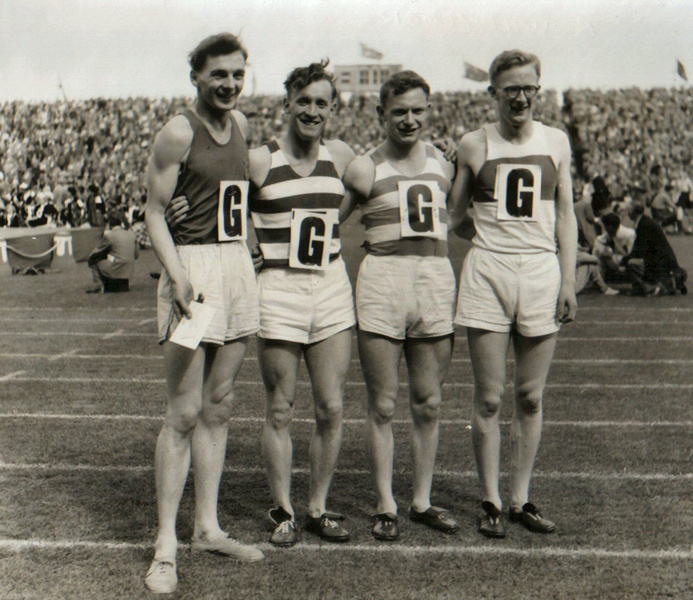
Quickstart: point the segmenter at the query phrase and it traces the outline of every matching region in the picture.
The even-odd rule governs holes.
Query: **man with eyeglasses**
[[[531,475],[540,440],[542,424],[542,396],[561,323],[571,322],[576,315],[575,278],[577,227],[574,213],[570,170],[571,150],[566,133],[533,120],[534,101],[540,89],[540,62],[536,56],[517,50],[502,52],[491,64],[489,93],[496,102],[499,120],[464,136],[457,152],[457,173],[449,201],[451,230],[457,228],[472,200],[476,233],[462,270],[455,323],[466,328],[475,382],[472,421],[472,439],[481,487],[483,516],[478,531],[489,538],[505,538],[499,489],[500,461],[500,407],[505,385],[507,350],[512,342],[516,365],[514,383],[514,411],[511,429],[510,502],[509,518],[536,533],[552,533],[557,525],[541,515],[528,498]]]

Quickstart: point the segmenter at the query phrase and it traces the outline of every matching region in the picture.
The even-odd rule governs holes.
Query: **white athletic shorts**
[[[356,304],[360,330],[385,336],[394,339],[439,337],[452,334],[454,330],[453,320],[456,286],[454,273],[449,259],[440,257],[401,256],[397,255],[377,256],[367,254],[360,266],[356,290]]]
[[[532,254],[505,254],[472,247],[465,259],[462,270],[455,322],[458,325],[502,333],[509,332],[514,328],[523,336],[532,337],[550,334],[559,330],[560,326],[556,318],[557,301],[561,284],[561,272],[556,254],[547,252]]]
[[[259,314],[257,284],[253,264],[247,246],[241,242],[229,242],[227,243],[177,246],[176,249],[182,266],[189,278],[194,291],[194,300],[201,293],[204,297],[204,304],[216,308],[215,314],[201,342],[223,344],[256,333],[259,328]],[[174,331],[178,323],[173,310],[171,281],[165,268],[159,280],[157,305],[159,333],[159,343],[166,341]]]
[[[353,326],[355,322],[355,315],[352,289],[343,260],[340,258],[330,263],[324,271],[313,271],[289,268],[269,268],[261,271],[258,278],[260,306],[260,326],[259,337],[306,344],[317,343]]]

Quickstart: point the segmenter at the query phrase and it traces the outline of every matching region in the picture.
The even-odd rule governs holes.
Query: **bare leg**
[[[293,516],[294,512],[290,501],[292,454],[291,427],[294,411],[294,400],[297,377],[301,356],[301,344],[258,338],[259,361],[263,379],[267,392],[266,418],[263,430],[262,447],[270,487],[275,503]]]
[[[430,499],[439,435],[439,411],[442,400],[441,387],[447,372],[452,352],[452,336],[427,339],[408,339],[404,346],[410,378],[410,406],[413,420],[412,439],[412,451],[414,467],[413,474],[413,494],[412,505],[415,511],[424,512],[431,506]]]
[[[398,369],[404,342],[359,330],[358,339],[360,360],[366,384],[368,397],[368,407],[366,429],[366,442],[371,474],[377,498],[376,514],[389,513],[397,514],[397,505],[392,492],[392,480],[394,445],[392,427],[398,390]]]
[[[155,456],[155,475],[157,494],[158,522],[158,535],[155,545],[155,559],[175,558],[177,545],[176,528],[176,519],[180,501],[190,467],[192,439],[202,404],[202,385],[205,356],[205,348],[201,347],[194,351],[167,342],[164,346],[164,362],[169,398],[164,423],[157,440]]]
[[[203,389],[201,416],[194,431],[192,443],[192,454],[195,482],[195,516],[194,539],[211,540],[220,537],[224,534],[218,523],[218,494],[224,463],[227,442],[228,422],[231,417],[234,397],[233,390],[234,381],[241,367],[248,340],[244,338],[221,346],[208,346],[205,367],[205,381]]]
[[[314,397],[316,425],[310,446],[311,475],[309,497],[308,514],[313,517],[318,517],[326,512],[326,501],[329,488],[336,466],[342,439],[342,415],[344,390],[351,357],[352,329],[350,328],[318,343],[304,347],[304,353],[307,367],[310,375]]]
[[[513,337],[516,364],[515,387],[515,407],[511,430],[511,508],[520,509],[528,500],[529,488],[532,471],[541,438],[542,420],[542,396],[556,344],[557,334],[529,338],[516,333]]]
[[[505,385],[506,363],[510,334],[492,332],[468,327],[467,332],[470,354],[475,381],[472,420],[472,439],[481,488],[483,501],[489,501],[500,509],[502,505],[499,490],[500,462],[500,435],[499,420],[501,401]]]

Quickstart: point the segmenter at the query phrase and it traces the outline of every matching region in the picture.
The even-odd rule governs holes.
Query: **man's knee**
[[[332,398],[320,400],[320,402],[316,402],[315,413],[316,425],[320,428],[324,428],[333,426],[341,422],[343,410],[342,394],[335,394]]]
[[[232,412],[235,396],[232,382],[226,382],[218,386],[211,391],[207,400],[203,405],[203,417],[207,423],[212,421],[217,424],[224,423],[230,419]]]
[[[531,416],[541,412],[542,406],[542,399],[543,391],[541,386],[535,383],[528,384],[519,386],[516,390],[515,397],[516,410],[525,415]]]
[[[411,407],[412,417],[415,424],[424,424],[433,422],[438,420],[442,401],[440,393],[433,393],[429,395],[413,397],[411,403]]]
[[[293,408],[294,402],[293,397],[283,393],[277,388],[268,400],[266,410],[266,424],[274,429],[280,430],[288,428],[292,421],[293,417]]]
[[[474,398],[474,405],[475,413],[482,418],[488,419],[496,417],[500,411],[504,386],[501,384],[495,384],[491,383],[476,386]]]
[[[395,414],[397,393],[393,392],[381,392],[373,398],[369,398],[369,412],[374,420],[379,424],[390,423],[393,419]]]
[[[194,430],[199,420],[201,413],[200,403],[195,398],[190,398],[185,401],[178,400],[175,404],[171,403],[167,410],[165,418],[165,425],[171,428],[181,435],[187,435]]]

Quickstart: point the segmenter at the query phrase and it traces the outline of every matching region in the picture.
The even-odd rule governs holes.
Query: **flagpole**
[[[61,78],[59,78],[58,86],[60,91],[61,91],[63,98],[65,102],[68,102],[62,82]]]

